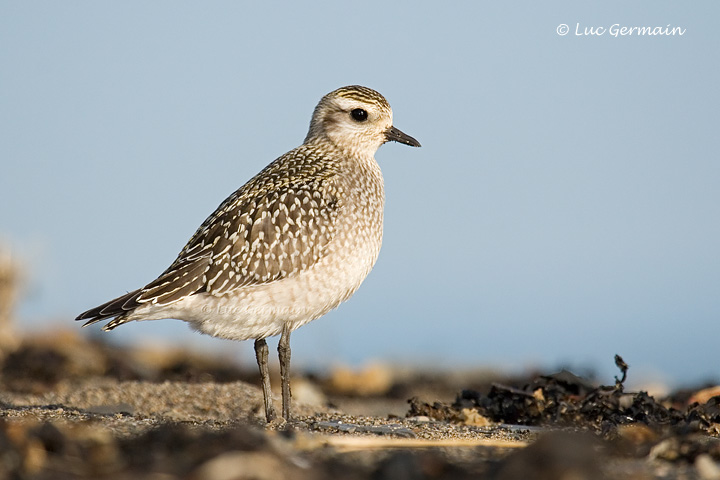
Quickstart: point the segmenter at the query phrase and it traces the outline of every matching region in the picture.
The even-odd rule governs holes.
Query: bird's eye
[[[351,111],[351,115],[354,120],[358,122],[363,122],[367,120],[368,114],[366,110],[358,108]]]

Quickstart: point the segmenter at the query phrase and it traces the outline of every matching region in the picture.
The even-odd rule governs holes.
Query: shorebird
[[[76,320],[87,320],[83,327],[107,319],[113,319],[102,328],[107,331],[133,320],[181,319],[202,333],[233,340],[254,339],[255,353],[261,376],[266,419],[269,423],[276,419],[270,384],[267,337],[281,335],[278,345],[281,376],[282,416],[290,421],[290,335],[292,331],[335,308],[355,292],[375,264],[381,246],[383,226],[384,189],[382,173],[373,155],[382,144],[391,140],[419,148],[419,142],[393,126],[391,107],[382,95],[366,86],[346,86],[324,95],[314,110],[308,133],[302,145],[279,157],[227,198],[201,225],[167,270],[147,285],[80,314]]]

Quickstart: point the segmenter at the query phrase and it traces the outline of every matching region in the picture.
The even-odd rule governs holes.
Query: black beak
[[[421,145],[416,139],[404,133],[398,129],[393,126],[388,129],[385,133],[387,141],[394,141],[415,147],[420,147]]]

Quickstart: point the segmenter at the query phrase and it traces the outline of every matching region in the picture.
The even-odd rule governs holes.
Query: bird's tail
[[[110,330],[127,321],[123,319],[123,316],[138,307],[140,304],[137,300],[141,293],[142,289],[138,289],[100,305],[81,314],[76,319],[77,321],[86,320],[82,327],[88,326],[105,319],[118,317],[103,327],[104,330]]]

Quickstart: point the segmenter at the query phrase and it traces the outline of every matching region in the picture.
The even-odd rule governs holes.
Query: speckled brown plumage
[[[194,329],[215,336],[240,340],[254,338],[266,396],[266,413],[269,420],[274,416],[262,363],[266,337],[282,333],[281,347],[286,349],[289,364],[289,335],[292,330],[322,315],[352,295],[375,263],[381,245],[384,196],[382,175],[373,155],[380,145],[390,139],[418,147],[418,142],[393,127],[391,107],[380,94],[365,87],[352,86],[341,88],[323,97],[314,111],[308,135],[302,145],[278,158],[225,200],[201,225],[169,268],[156,279],[145,286],[78,315],[88,325],[106,319],[112,319],[103,329],[110,330],[129,321],[176,318],[187,321]],[[283,413],[289,416],[289,402],[283,385]]]

